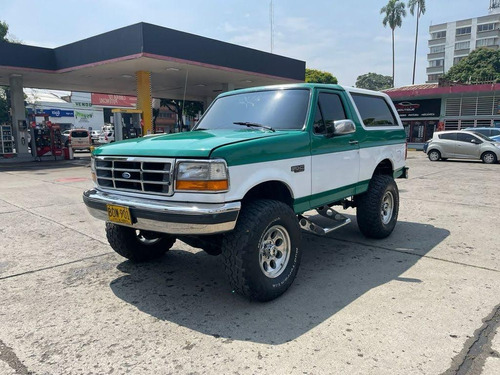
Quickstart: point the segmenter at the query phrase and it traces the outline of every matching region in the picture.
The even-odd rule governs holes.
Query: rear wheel
[[[492,152],[485,152],[481,157],[482,161],[486,164],[493,164],[497,162],[497,158],[495,154]]]
[[[300,247],[301,237],[301,231],[295,214],[291,208],[280,201],[268,200],[258,200],[245,204],[242,210],[235,229],[224,236],[222,243],[222,253],[226,272],[235,291],[251,300],[268,301],[278,297],[290,287],[297,273],[301,257]]]
[[[375,238],[385,238],[391,234],[397,222],[399,207],[399,195],[397,186],[393,178],[387,175],[375,175],[370,182],[368,191],[357,197],[357,211],[356,211],[358,226],[360,230],[366,237]]]
[[[430,161],[436,161],[440,160],[441,156],[440,152],[437,150],[432,150],[428,152],[428,157]]]
[[[141,262],[159,258],[172,247],[176,240],[173,236],[166,234],[143,230],[138,230],[131,228],[110,223],[106,223],[106,234],[109,243],[115,252],[128,259],[134,262]]]

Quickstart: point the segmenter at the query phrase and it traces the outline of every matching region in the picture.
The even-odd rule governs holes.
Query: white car
[[[98,139],[98,143],[103,144],[114,142],[115,138],[114,137],[114,131],[105,131],[100,134]]]

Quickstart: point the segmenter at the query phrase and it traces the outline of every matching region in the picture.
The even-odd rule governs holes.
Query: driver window
[[[317,107],[314,125],[314,134],[326,134],[326,129],[327,125],[333,125],[334,121],[346,119],[345,111],[340,98],[339,95],[331,93],[323,93],[325,92],[319,94],[318,104]]]

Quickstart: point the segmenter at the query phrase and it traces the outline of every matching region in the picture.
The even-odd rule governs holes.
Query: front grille
[[[97,183],[100,187],[125,191],[149,193],[150,194],[172,195],[173,191],[172,186],[172,172],[174,163],[174,159],[129,157],[131,158],[108,157],[96,157],[95,164]]]

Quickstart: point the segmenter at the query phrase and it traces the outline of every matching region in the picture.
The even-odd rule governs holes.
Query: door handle
[[[353,145],[357,145],[359,142],[356,140],[351,140],[350,139],[349,144]]]

